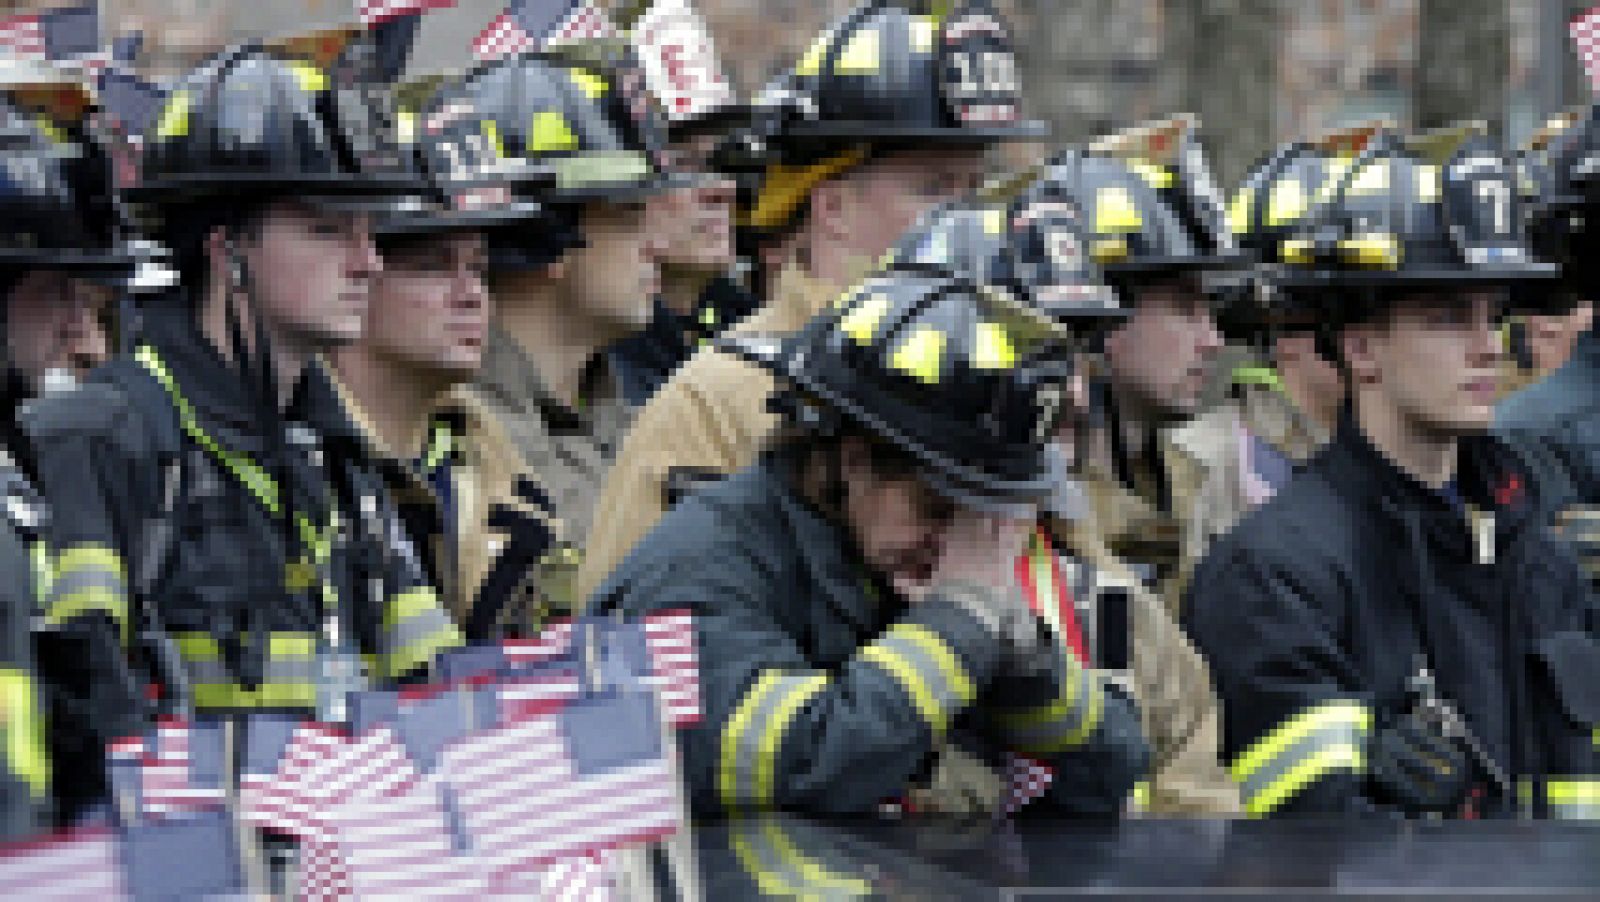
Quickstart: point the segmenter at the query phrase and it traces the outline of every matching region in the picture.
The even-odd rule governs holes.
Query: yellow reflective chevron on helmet
[[[927,326],[917,329],[907,336],[891,356],[889,362],[891,367],[929,384],[938,384],[946,337],[942,332]]]
[[[879,325],[888,311],[890,304],[889,298],[880,294],[874,294],[862,300],[856,308],[842,318],[839,324],[839,329],[862,345],[870,343]]]
[[[1138,231],[1143,227],[1143,219],[1126,188],[1119,184],[1102,188],[1097,192],[1095,200],[1095,232],[1100,233],[1112,233]]]
[[[1441,198],[1441,172],[1439,167],[1431,164],[1423,164],[1415,167],[1416,193],[1418,202],[1431,203],[1438,202]]]
[[[403,110],[396,113],[395,129],[396,141],[404,147],[416,143],[418,134],[417,125],[418,116],[414,111]]]
[[[865,75],[878,73],[881,67],[881,42],[879,30],[864,28],[854,34],[835,60],[833,70],[836,74]]]
[[[1140,176],[1150,186],[1157,189],[1165,189],[1171,187],[1175,177],[1173,172],[1168,168],[1156,165],[1142,159],[1131,159],[1126,162],[1130,169]]]
[[[569,69],[569,75],[575,86],[591,99],[595,99],[604,96],[609,88],[603,77],[589,70],[578,68]]]
[[[972,366],[977,369],[992,370],[1012,369],[1016,362],[1016,350],[1006,329],[998,323],[982,322],[975,327]]]
[[[934,49],[939,25],[933,17],[917,15],[910,19],[910,42],[912,51],[919,54],[931,54]]]
[[[1290,177],[1279,180],[1272,187],[1269,198],[1266,219],[1267,225],[1278,226],[1293,223],[1302,217],[1308,208],[1308,199],[1301,181],[1297,178]]]
[[[1347,193],[1359,195],[1376,195],[1388,191],[1390,182],[1390,163],[1388,159],[1377,159],[1363,166],[1350,181]]]
[[[498,125],[495,120],[486,118],[480,121],[480,129],[487,142],[488,146],[493,154],[495,161],[505,158],[505,149]]]
[[[578,139],[561,113],[553,110],[544,110],[535,114],[531,123],[528,141],[529,151],[535,153],[549,153],[577,149],[579,144]]]
[[[290,62],[288,68],[300,89],[305,93],[314,94],[328,90],[329,83],[326,74],[312,64],[301,61]]]
[[[1234,233],[1242,235],[1250,231],[1250,217],[1254,207],[1254,192],[1249,185],[1237,191],[1228,208],[1227,215],[1228,228]]]
[[[1000,235],[1004,232],[1005,222],[1005,211],[1000,209],[992,208],[983,211],[983,222],[984,230],[987,235],[996,236]]]
[[[187,136],[189,130],[189,115],[192,104],[192,96],[186,91],[179,90],[172,93],[163,110],[155,130],[156,137],[162,139]]]

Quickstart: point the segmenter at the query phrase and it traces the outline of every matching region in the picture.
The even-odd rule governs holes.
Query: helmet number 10
[[[1014,95],[1019,91],[1015,57],[1008,52],[991,50],[955,53],[950,58],[951,64],[956,69],[957,81],[951,86],[957,97],[974,98],[986,95]]]

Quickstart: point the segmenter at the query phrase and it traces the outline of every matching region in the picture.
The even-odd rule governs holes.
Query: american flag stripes
[[[403,16],[420,14],[429,10],[447,8],[455,5],[456,0],[356,0],[356,13],[363,26],[370,26]]]
[[[126,897],[118,856],[117,834],[107,828],[52,837],[10,847],[0,851],[0,898],[39,900],[62,899],[117,899]]]
[[[648,671],[639,673],[640,682],[657,693],[664,717],[676,728],[698,723],[702,715],[701,708],[696,634],[692,614],[685,610],[669,610],[652,613],[643,618],[640,625],[624,624],[619,627],[625,629],[642,628],[648,655]],[[573,650],[574,622],[569,620],[554,621],[533,639],[507,641],[503,646],[505,660],[512,669],[542,662],[554,662],[569,655]]]
[[[1034,759],[1013,753],[1007,753],[1005,763],[1005,794],[1001,803],[1003,815],[1013,815],[1047,792],[1054,779],[1054,769]]]
[[[1569,34],[1580,62],[1592,89],[1600,93],[1600,6],[1596,6],[1572,19],[1569,25]]]
[[[143,807],[148,814],[162,816],[220,807],[225,801],[225,781],[223,733],[221,724],[215,721],[196,724],[166,719],[158,724],[149,742],[143,763],[141,792]]]
[[[439,772],[459,814],[462,828],[480,865],[491,875],[516,874],[540,869],[552,861],[588,851],[657,839],[677,830],[680,811],[677,780],[670,754],[664,746],[649,696],[635,692],[581,699],[557,711],[475,735],[444,751]]]
[[[617,32],[606,12],[589,0],[515,0],[472,41],[472,51],[477,58],[485,60],[577,42],[614,38]]]
[[[97,54],[101,49],[98,4],[92,2],[42,13],[22,15],[0,20],[0,51],[17,58],[33,61],[63,60]]]
[[[241,861],[230,822],[222,812],[187,819],[126,826],[119,830],[100,828],[53,836],[0,849],[0,898],[35,900],[112,900],[179,899],[232,897],[244,890]]]

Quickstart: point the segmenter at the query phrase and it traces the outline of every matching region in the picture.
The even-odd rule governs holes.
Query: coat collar
[[[880,629],[883,618],[883,605],[878,600],[886,589],[874,580],[843,534],[841,527],[826,518],[792,488],[789,481],[771,461],[764,461],[756,466],[772,489],[776,503],[794,538],[794,546],[813,581],[822,591],[831,605],[860,632],[867,634]]]

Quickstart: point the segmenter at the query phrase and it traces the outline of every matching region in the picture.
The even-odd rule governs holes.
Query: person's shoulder
[[[1533,432],[1554,430],[1575,419],[1600,417],[1600,399],[1594,390],[1600,386],[1600,375],[1590,355],[1576,354],[1563,366],[1548,376],[1510,395],[1501,401],[1496,410],[1496,427],[1504,432]]]
[[[1358,553],[1362,517],[1314,466],[1295,474],[1272,499],[1246,512],[1231,530],[1217,539],[1205,557],[1212,570],[1224,573],[1243,563],[1276,571],[1336,568]]]
[[[665,588],[688,582],[738,582],[783,569],[799,551],[785,523],[785,510],[777,490],[770,484],[771,474],[756,465],[699,489],[666,512],[656,525],[639,541],[594,594],[598,608],[650,606],[650,596],[661,594]]]

